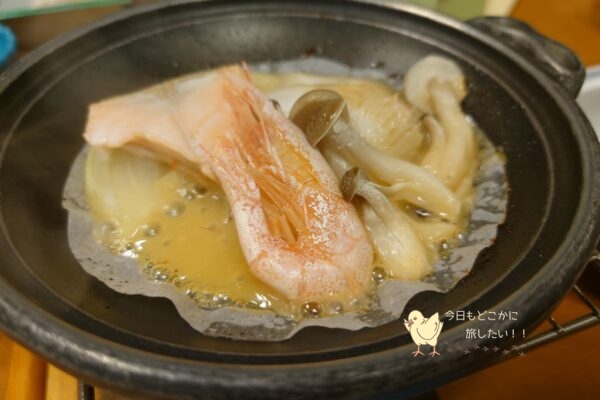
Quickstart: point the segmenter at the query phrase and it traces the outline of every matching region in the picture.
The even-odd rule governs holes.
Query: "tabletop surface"
[[[565,398],[588,399],[597,398],[600,361],[600,325],[533,350],[441,387],[432,396],[441,400],[492,398],[497,399],[561,399]],[[600,0],[519,0],[511,15],[530,24],[541,33],[560,41],[575,51],[587,66],[600,64]],[[72,400],[77,398],[77,382],[75,378],[47,363],[0,333],[0,399],[15,400],[25,399]],[[565,323],[587,312],[587,307],[571,292],[553,313],[558,322]],[[596,303],[600,305],[600,273],[588,269],[579,283]],[[116,395],[99,390],[95,398],[107,400],[125,399]],[[537,331],[548,329],[550,325],[545,322]]]

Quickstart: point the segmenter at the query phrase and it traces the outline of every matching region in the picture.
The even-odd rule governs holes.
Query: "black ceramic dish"
[[[415,297],[406,310],[419,309],[426,315],[449,310],[517,312],[517,320],[446,322],[439,342],[463,346],[488,343],[506,346],[506,339],[466,339],[466,329],[521,331],[535,326],[555,306],[577,278],[594,247],[599,231],[600,169],[598,144],[588,123],[573,100],[584,78],[580,62],[568,50],[536,34],[517,22],[504,19],[482,19],[465,24],[411,7],[390,7],[351,2],[220,1],[164,3],[122,13],[51,42],[20,61],[0,78],[0,133],[2,140],[0,175],[0,325],[8,334],[67,370],[95,384],[143,394],[191,398],[311,398],[360,395],[392,390],[404,395],[418,393],[486,366],[500,355],[480,352],[445,352],[437,358],[411,356],[415,347],[401,322],[356,332],[310,328],[281,343],[247,343],[206,337],[190,329],[166,300],[116,294],[82,271],[68,248],[65,229],[66,213],[61,206],[61,193],[69,167],[83,144],[81,135],[89,102],[137,89],[182,74],[231,62],[287,59],[314,53],[358,67],[366,67],[375,62],[391,73],[402,73],[415,61],[431,52],[442,53],[458,61],[468,78],[470,93],[463,106],[506,155],[510,194],[508,215],[495,244],[481,254],[472,273],[447,295],[425,293]]]

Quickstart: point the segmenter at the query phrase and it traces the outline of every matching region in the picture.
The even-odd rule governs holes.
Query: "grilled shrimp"
[[[143,91],[102,101],[91,106],[84,137],[92,146],[111,147],[125,146],[148,152],[159,158],[169,157],[184,161],[221,184],[230,203],[242,249],[253,274],[291,299],[316,300],[345,290],[360,291],[368,284],[373,252],[358,216],[351,204],[343,200],[333,173],[320,154],[309,145],[301,131],[286,118],[283,113],[252,84],[247,69],[237,66],[225,67],[197,78],[185,78],[159,85]]]

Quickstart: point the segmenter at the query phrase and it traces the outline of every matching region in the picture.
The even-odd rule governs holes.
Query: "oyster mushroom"
[[[385,195],[380,191],[379,186],[371,181],[363,170],[355,167],[349,170],[343,175],[340,186],[341,191],[345,199],[350,201],[359,196],[367,202],[361,205],[361,211],[364,223],[371,236],[373,245],[379,259],[395,278],[406,280],[418,280],[432,272],[431,264],[427,255],[427,251],[420,238],[403,212],[393,205]]]
[[[421,166],[432,172],[438,177],[440,173],[440,164],[444,156],[446,145],[446,135],[440,123],[432,116],[428,115],[423,120],[426,127],[429,133],[429,148],[421,162]]]
[[[451,188],[455,190],[460,186],[462,182],[469,173],[469,168],[474,168],[475,152],[475,144],[473,128],[463,113],[460,106],[460,101],[456,94],[448,82],[442,82],[434,81],[430,86],[431,97],[435,114],[441,125],[446,135],[446,143],[443,155],[438,162],[438,169],[440,178]]]
[[[434,81],[445,82],[449,84],[456,97],[461,101],[466,94],[466,87],[464,77],[460,69],[457,64],[441,56],[432,55],[424,58],[412,65],[405,75],[403,82],[404,93],[407,100],[414,106],[425,113],[431,114],[433,110],[432,102],[430,97],[429,88],[430,83]]]
[[[305,134],[310,144],[321,149],[326,154],[337,153],[347,160],[349,164],[361,167],[379,182],[389,185],[401,183],[405,184],[402,191],[402,199],[412,204],[416,205],[450,221],[455,221],[459,216],[461,209],[461,201],[432,173],[423,168],[408,162],[385,154],[368,144],[354,129],[350,123],[345,100],[337,92],[321,89],[308,92],[295,103],[290,112],[290,118]]]
[[[433,55],[426,57],[413,65],[406,74],[404,80],[404,93],[407,100],[418,109],[435,117],[430,116],[426,123],[435,146],[430,148],[425,158],[423,166],[430,170],[454,191],[461,186],[466,175],[470,172],[469,167],[474,168],[473,158],[475,153],[473,129],[462,112],[460,103],[467,93],[464,76],[458,65],[452,61],[442,57]],[[438,145],[443,142],[443,149]],[[442,131],[445,138],[441,140]]]

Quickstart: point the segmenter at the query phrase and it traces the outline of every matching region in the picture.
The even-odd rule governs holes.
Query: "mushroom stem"
[[[404,95],[408,102],[420,110],[425,113],[432,113],[432,107],[429,86],[432,82],[448,83],[455,94],[461,100],[466,96],[466,88],[464,76],[459,66],[454,62],[444,57],[436,55],[432,55],[422,59],[411,66],[404,78]]]
[[[441,178],[440,165],[445,153],[446,141],[445,133],[439,122],[432,116],[429,115],[424,118],[425,125],[429,134],[429,148],[421,163],[422,167],[428,170],[437,176]]]
[[[389,156],[377,150],[364,141],[346,121],[338,119],[333,125],[329,134],[323,138],[322,148],[327,147],[332,147],[347,155],[358,166],[364,169],[371,175],[388,184],[393,185],[397,183],[407,183],[407,189],[402,192],[404,200],[435,213],[448,220],[454,221],[460,216],[461,204],[457,197],[434,175],[425,169],[403,160]]]
[[[357,195],[366,200],[369,206],[363,206],[363,219],[367,228],[371,235],[375,249],[380,259],[384,261],[394,276],[404,279],[419,279],[431,272],[431,268],[426,249],[406,216],[396,207],[387,198],[368,178],[359,168],[352,168],[343,175],[341,183],[341,192],[347,200],[351,200]]]
[[[461,202],[443,182],[430,172],[409,162],[387,155],[373,147],[358,134],[350,123],[345,100],[336,92],[329,90],[317,89],[305,94],[295,103],[290,113],[290,118],[305,134],[309,142],[314,146],[319,146],[321,150],[328,148],[341,155],[349,162],[364,169],[379,181],[388,184],[392,184],[400,182],[412,182],[419,190],[406,191],[406,201],[428,210],[450,221],[457,221],[461,211]]]
[[[446,82],[441,82],[434,81],[429,86],[431,100],[435,114],[440,122],[443,129],[447,135],[444,156],[440,159],[438,171],[440,172],[442,180],[452,189],[456,189],[460,184],[468,170],[474,155],[474,136],[472,128],[467,121],[460,107],[459,101],[450,84]]]
[[[321,149],[321,153],[333,171],[339,181],[344,174],[344,173],[353,167],[339,152],[332,148],[324,145]]]

